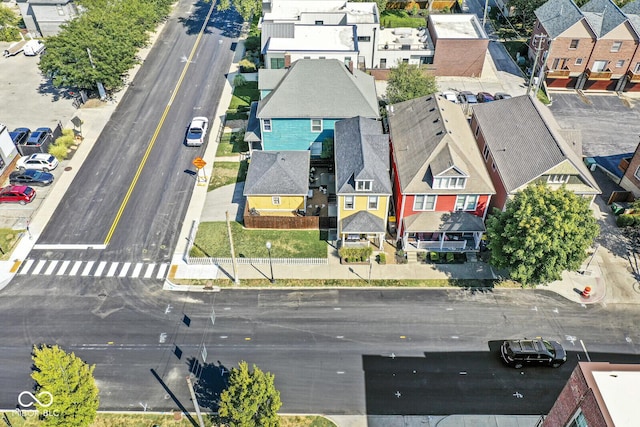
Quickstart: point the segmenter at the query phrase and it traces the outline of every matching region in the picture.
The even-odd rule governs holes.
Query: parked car
[[[504,341],[501,347],[501,357],[506,364],[520,370],[525,365],[532,365],[551,366],[555,368],[561,366],[566,360],[566,352],[558,341],[550,341],[539,338],[534,339],[522,339],[508,340]]]
[[[11,132],[9,134],[13,141],[15,145],[21,145],[25,144],[31,133],[30,129],[22,127],[21,128],[17,128],[15,129]]]
[[[206,133],[208,126],[208,119],[205,117],[194,117],[191,122],[188,129],[185,143],[188,146],[199,146],[203,144]]]
[[[465,104],[477,104],[478,102],[476,95],[469,91],[461,91],[458,95],[458,99],[460,103]]]
[[[31,202],[35,197],[36,193],[34,189],[28,186],[21,185],[17,186],[11,185],[0,189],[0,203],[19,203],[23,205]]]
[[[46,127],[42,127],[35,130],[29,137],[24,145],[37,146],[42,145],[48,138],[52,137],[52,130]]]
[[[34,169],[41,170],[45,172],[48,172],[55,169],[58,165],[58,160],[52,155],[45,153],[36,153],[28,156],[21,157],[17,163],[17,169],[22,170],[30,169]]]
[[[477,95],[477,99],[479,103],[482,103],[494,101],[494,96],[491,94],[487,92],[479,92]]]
[[[458,103],[459,103],[456,93],[452,91],[443,91],[441,94],[442,97],[449,101],[457,104]]]
[[[27,169],[23,171],[15,171],[10,174],[9,178],[11,186],[12,185],[46,186],[52,184],[54,179],[54,175],[50,173],[41,171],[34,169]]]
[[[494,95],[494,99],[496,100],[505,99],[509,99],[513,97],[510,94],[502,92],[496,92]]]

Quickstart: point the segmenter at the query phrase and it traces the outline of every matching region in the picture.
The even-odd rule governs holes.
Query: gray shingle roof
[[[473,108],[473,114],[479,125],[507,192],[512,192],[534,180],[567,159],[580,173],[586,184],[594,188],[595,192],[599,192],[599,188],[580,157],[561,137],[560,128],[549,110],[538,101],[527,95],[523,95],[498,102],[479,104]]]
[[[622,12],[625,13],[637,34],[640,35],[640,1],[637,0],[632,2],[628,3],[621,8]]]
[[[280,82],[286,74],[287,70],[285,69],[258,69],[258,88],[260,91],[267,90],[273,90]]]
[[[485,231],[485,227],[482,218],[467,212],[421,212],[404,218],[405,232],[470,232]]]
[[[244,187],[243,196],[269,195],[307,195],[309,183],[310,151],[253,151]]]
[[[597,38],[604,36],[627,20],[627,18],[612,0],[591,0],[580,8],[583,14],[596,34]]]
[[[385,194],[390,195],[392,191],[389,173],[389,136],[383,133],[381,123],[375,120],[361,117],[356,117],[335,122],[334,147],[336,186],[337,194],[354,193],[355,180],[373,180],[372,189],[366,194]]]
[[[392,147],[401,189],[404,194],[494,194],[495,190],[465,116],[459,106],[436,95],[430,95],[393,105],[393,111],[389,115],[389,124]],[[454,166],[468,177],[466,187],[462,189],[432,189],[433,176],[442,173],[449,175]]]
[[[577,5],[571,0],[549,0],[538,8],[534,12],[538,20],[548,34],[552,39],[558,36],[584,17]]]
[[[257,117],[261,119],[282,118],[348,118],[356,116],[361,116],[369,118],[379,118],[378,102],[373,77],[356,69],[351,74],[346,66],[338,60],[332,59],[301,59],[294,62],[277,86],[263,99],[259,103]]]
[[[356,234],[363,233],[383,233],[386,231],[383,219],[372,214],[366,211],[360,211],[345,218],[341,222],[342,226],[341,233],[352,233]]]
[[[260,123],[256,116],[258,102],[255,101],[251,103],[250,112],[244,137],[244,141],[251,143],[252,142],[261,142],[261,134]]]

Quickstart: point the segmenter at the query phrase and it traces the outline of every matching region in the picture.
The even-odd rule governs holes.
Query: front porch
[[[485,229],[482,218],[467,212],[424,212],[412,215],[403,219],[403,230],[400,238],[403,250],[407,252],[416,251],[423,251],[439,253],[455,253],[478,252]]]
[[[408,233],[405,240],[403,240],[405,250],[444,252],[457,252],[476,251],[479,243],[475,241],[477,237],[472,233]],[[481,239],[481,234],[478,239]]]

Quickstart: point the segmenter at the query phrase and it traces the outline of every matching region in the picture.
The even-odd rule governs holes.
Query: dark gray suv
[[[506,364],[520,370],[525,365],[534,365],[551,366],[556,368],[562,365],[566,360],[566,353],[560,343],[556,341],[550,341],[539,338],[534,339],[508,340],[503,342],[501,349],[501,357]]]

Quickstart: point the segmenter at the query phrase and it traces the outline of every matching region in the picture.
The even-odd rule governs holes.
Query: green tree
[[[221,393],[218,414],[220,421],[231,427],[279,427],[279,418],[277,412],[281,406],[280,394],[274,385],[274,375],[264,372],[254,365],[250,372],[247,362],[241,361],[238,368],[231,369],[228,388]]]
[[[521,22],[524,28],[530,33],[532,30],[532,26],[536,19],[534,11],[548,0],[508,0],[508,6],[511,6],[515,8],[515,16],[521,19]]]
[[[232,5],[245,21],[249,21],[254,15],[261,15],[262,11],[262,0],[219,0],[218,4],[217,9],[221,11],[229,10]]]
[[[553,191],[542,182],[530,186],[516,194],[507,204],[504,213],[497,210],[487,219],[488,248],[491,252],[490,263],[498,268],[508,269],[512,278],[524,285],[544,283],[559,279],[563,270],[576,270],[586,258],[588,249],[599,232],[599,228],[586,200],[563,187]]]
[[[10,8],[0,4],[0,41],[14,41],[19,40],[19,30],[17,26],[20,19]]]
[[[32,376],[36,383],[36,395],[40,395],[42,404],[36,403],[36,407],[41,414],[47,413],[43,420],[43,425],[50,426],[72,427],[76,426],[80,427],[90,425],[94,422],[99,404],[98,391],[93,375],[95,365],[88,365],[73,353],[69,354],[56,345],[52,346],[43,345],[34,347],[32,357],[34,364]],[[49,403],[45,392],[50,394],[51,402],[49,406],[43,406]]]
[[[438,88],[435,78],[432,74],[427,73],[415,65],[400,62],[397,67],[390,70],[386,93],[388,99],[390,103],[396,103],[416,98],[437,92]]]
[[[387,6],[388,0],[372,0],[377,4],[379,13],[381,14],[385,11]],[[368,2],[373,1],[371,0],[352,0],[355,2]]]

